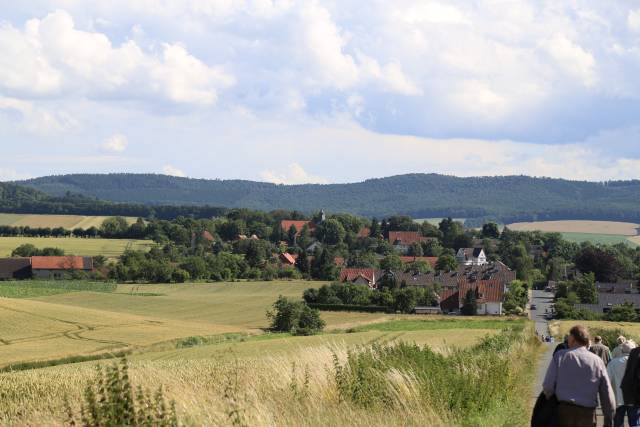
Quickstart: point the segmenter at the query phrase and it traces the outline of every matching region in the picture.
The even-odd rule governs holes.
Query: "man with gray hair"
[[[630,426],[637,426],[640,420],[640,408],[632,405],[625,405],[621,386],[631,351],[636,347],[635,343],[631,340],[626,341],[617,347],[621,355],[611,360],[607,367],[607,370],[615,396],[616,404],[616,411],[614,417],[614,427],[624,427],[625,414],[628,419]]]
[[[557,420],[557,427],[596,427],[596,411],[599,397],[604,417],[604,427],[612,427],[615,404],[615,399],[605,365],[602,359],[588,350],[589,336],[587,329],[582,326],[574,326],[569,332],[568,345],[570,349],[558,351],[553,357],[543,382],[543,391],[548,400],[555,394],[558,401]]]

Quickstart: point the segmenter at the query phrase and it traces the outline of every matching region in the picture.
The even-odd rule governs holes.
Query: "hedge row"
[[[393,308],[382,306],[370,306],[372,305],[364,306],[359,305],[339,304],[308,303],[308,306],[312,308],[324,311],[346,311],[369,312],[381,312],[392,313],[394,312]]]

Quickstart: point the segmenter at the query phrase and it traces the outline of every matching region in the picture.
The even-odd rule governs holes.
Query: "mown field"
[[[639,234],[640,224],[610,221],[591,221],[568,220],[564,221],[547,221],[515,223],[506,226],[513,231],[529,231],[560,232],[566,240],[578,243],[588,241],[593,243],[610,244],[624,243],[634,245],[640,244],[640,238]]]
[[[427,384],[394,374],[385,380],[409,406],[399,407],[395,397],[386,407],[363,405],[339,394],[335,381],[335,363],[347,363],[350,356],[367,348],[374,349],[401,343],[413,343],[433,349],[432,363],[445,363],[438,358],[454,357],[457,364],[469,357],[468,376],[478,376],[478,395],[489,392],[489,381],[479,379],[496,377],[488,371],[499,369],[516,369],[499,381],[512,381],[512,376],[526,368],[522,357],[503,366],[512,357],[511,338],[503,356],[496,350],[491,351],[493,362],[484,364],[479,357],[486,348],[458,354],[490,337],[498,337],[505,327],[521,329],[525,323],[502,318],[422,317],[366,313],[322,312],[327,327],[323,334],[307,337],[268,333],[266,311],[279,295],[299,298],[305,288],[323,283],[302,281],[247,282],[171,285],[114,285],[84,282],[0,282],[0,396],[0,425],[61,425],[65,418],[63,400],[67,395],[77,408],[85,386],[95,374],[95,367],[110,361],[94,360],[68,364],[83,357],[98,357],[124,350],[128,352],[133,383],[154,389],[162,385],[188,425],[235,425],[228,416],[238,406],[242,425],[412,425],[411,418],[421,426],[427,420],[433,425],[461,425],[447,405],[430,408],[417,390]],[[517,420],[509,425],[523,425],[526,415],[519,402],[505,402],[497,406],[485,402],[475,409],[489,413],[486,426],[499,419]],[[508,383],[509,396],[520,396],[515,388],[524,386]],[[42,362],[56,360],[59,365],[32,369]]]
[[[4,257],[9,256],[14,249],[23,244],[31,244],[39,248],[51,247],[60,248],[64,250],[66,254],[73,255],[93,256],[102,255],[109,257],[116,257],[122,254],[126,249],[141,250],[148,250],[154,243],[150,240],[112,239],[88,238],[77,238],[67,237],[63,238],[49,237],[0,237],[0,257]]]
[[[77,228],[87,229],[93,227],[99,228],[108,216],[93,216],[71,215],[56,215],[34,214],[14,214],[0,213],[0,225],[13,226],[28,226],[34,228],[48,227],[53,228],[62,227],[71,230]],[[131,224],[135,222],[137,218],[133,217],[126,217],[127,221]]]

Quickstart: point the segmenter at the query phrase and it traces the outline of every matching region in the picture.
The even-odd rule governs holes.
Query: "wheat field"
[[[116,239],[82,238],[77,238],[67,237],[63,238],[49,237],[45,238],[33,237],[0,237],[0,257],[10,256],[11,252],[20,245],[27,244],[31,244],[38,248],[53,247],[63,249],[66,254],[74,255],[91,256],[102,255],[108,257],[116,257],[121,255],[126,249],[141,250],[148,250],[154,243],[150,240]]]
[[[87,229],[93,227],[99,228],[102,224],[110,216],[95,216],[73,215],[58,215],[36,214],[14,214],[0,213],[0,225],[13,226],[26,226],[34,228],[45,227],[53,228],[62,227],[71,230],[77,228]],[[125,217],[128,223],[132,224],[138,219],[134,217]]]
[[[500,318],[471,318],[443,316],[419,316],[364,313],[322,312],[322,317],[327,323],[326,333],[304,337],[267,333],[266,311],[279,295],[300,298],[304,289],[324,283],[303,281],[274,281],[168,285],[118,285],[114,292],[91,292],[82,290],[23,298],[0,298],[0,425],[63,425],[65,395],[78,410],[78,400],[97,366],[112,362],[105,360],[82,361],[81,357],[113,356],[117,351],[128,351],[133,383],[153,390],[162,385],[189,425],[229,425],[229,410],[238,402],[242,407],[242,417],[246,425],[356,425],[407,425],[412,416],[422,422],[428,419],[435,425],[451,425],[446,415],[417,404],[419,399],[411,397],[409,381],[406,397],[416,405],[413,410],[364,408],[342,402],[336,396],[335,384],[329,375],[336,357],[343,361],[348,353],[373,344],[391,344],[406,342],[429,346],[444,356],[456,348],[465,348],[499,332],[506,323]],[[313,399],[292,406],[291,397],[301,386]],[[59,365],[46,367],[45,360]],[[19,281],[6,286],[19,286]],[[18,370],[7,371],[8,365]]]

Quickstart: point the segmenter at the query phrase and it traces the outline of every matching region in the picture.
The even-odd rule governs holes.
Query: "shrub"
[[[271,326],[272,330],[283,332],[290,332],[295,335],[309,335],[314,334],[323,330],[325,323],[320,317],[319,311],[310,307],[303,301],[293,301],[286,298],[281,295],[273,305],[273,310],[267,310],[267,316],[271,321]]]
[[[67,403],[68,424],[89,427],[117,427],[122,426],[143,427],[175,427],[179,426],[174,402],[168,407],[161,387],[154,395],[138,387],[136,392],[129,380],[128,364],[124,357],[119,363],[115,363],[104,371],[99,368],[97,377],[86,389],[79,417],[74,412]]]

